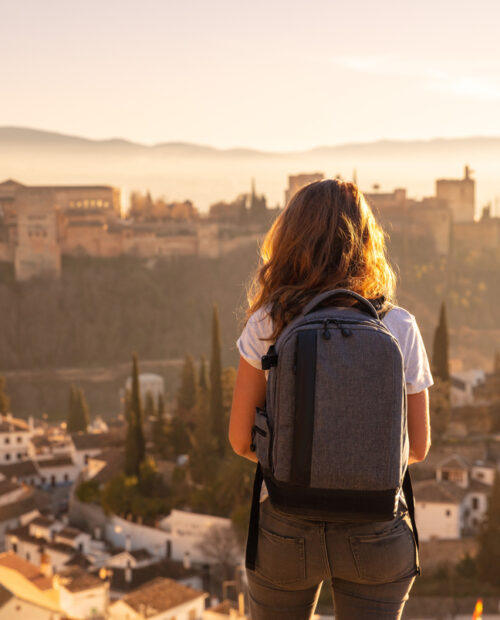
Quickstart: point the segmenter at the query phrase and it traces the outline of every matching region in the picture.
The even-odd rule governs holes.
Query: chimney
[[[125,551],[130,552],[131,550],[131,537],[130,535],[126,535],[125,542]]]
[[[191,564],[190,555],[188,551],[186,552],[185,552],[183,560],[183,566],[185,570],[189,570],[191,568]]]
[[[33,432],[34,430],[34,420],[33,416],[29,416],[28,421],[28,426],[30,431]]]

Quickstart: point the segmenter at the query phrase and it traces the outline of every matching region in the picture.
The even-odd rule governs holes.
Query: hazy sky
[[[498,47],[500,1],[416,0],[310,0],[306,3],[289,0],[178,0],[3,0],[0,15],[0,125],[19,125],[64,132],[94,138],[122,137],[140,142],[187,141],[223,147],[237,146],[290,150],[344,142],[448,136],[500,135],[500,53]]]

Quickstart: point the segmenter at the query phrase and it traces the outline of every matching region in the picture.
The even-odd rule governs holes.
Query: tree
[[[218,309],[215,304],[213,308],[212,333],[212,342],[210,364],[210,383],[209,418],[211,426],[211,430],[217,445],[217,450],[220,456],[224,455],[226,442],[225,433],[225,421],[223,401],[222,378],[221,344]]]
[[[196,375],[193,359],[189,354],[185,358],[183,367],[181,373],[181,383],[177,393],[177,414],[185,418],[189,418],[189,415],[196,403],[197,394]]]
[[[85,432],[90,422],[89,415],[89,411],[83,390],[72,384],[70,388],[67,421],[67,432]]]
[[[477,557],[477,563],[479,576],[487,582],[495,586],[500,586],[500,572],[498,568],[500,565],[500,473],[496,472],[495,479],[489,499],[488,506],[482,526],[479,535],[479,547]]]
[[[126,451],[125,471],[128,476],[135,476],[139,477],[141,463],[145,460],[145,443],[143,429],[143,415],[140,394],[138,363],[137,354],[133,354],[132,377],[132,387],[129,398],[129,402],[126,407],[127,413],[127,420]]]
[[[235,569],[240,559],[242,550],[239,540],[231,526],[213,525],[208,531],[202,540],[196,546],[205,556],[214,560],[215,565],[219,567],[222,573],[222,580],[228,580],[234,576]]]
[[[7,395],[5,391],[6,385],[6,379],[4,376],[0,376],[0,413],[5,414],[9,412],[10,408],[10,399]]]
[[[451,410],[449,394],[449,383],[442,380],[436,376],[434,385],[429,390],[429,398],[430,404],[429,409],[430,413],[431,437],[433,444],[436,440],[440,440],[446,431],[451,417]]]
[[[160,392],[158,399],[158,403],[155,412],[153,426],[153,441],[156,453],[164,456],[166,452],[166,444],[167,440],[166,427],[166,423],[164,417],[164,401],[163,396]]]
[[[204,355],[202,355],[200,361],[199,377],[198,382],[199,392],[205,395],[208,393],[209,385],[209,381],[207,372],[207,368],[206,359]]]
[[[447,316],[445,302],[442,302],[440,310],[439,321],[435,331],[433,345],[433,356],[432,360],[434,376],[444,381],[449,381],[450,377],[449,370],[449,338],[447,320]]]
[[[77,430],[81,431],[86,432],[88,427],[90,423],[90,418],[88,405],[82,388],[77,390],[76,397],[76,402],[77,422],[78,428]]]

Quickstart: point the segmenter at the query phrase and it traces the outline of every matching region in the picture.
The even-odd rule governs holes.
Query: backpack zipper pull
[[[331,336],[330,332],[328,328],[329,319],[325,319],[323,322],[323,332],[322,334],[324,339],[328,340],[332,337]]]
[[[335,324],[338,329],[340,329],[341,333],[343,337],[348,337],[352,335],[352,330],[344,326],[339,320],[334,319],[330,320]]]

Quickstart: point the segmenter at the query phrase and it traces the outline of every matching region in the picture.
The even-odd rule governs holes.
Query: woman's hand
[[[408,421],[409,447],[410,448],[409,459],[409,464],[417,462],[423,461],[427,455],[431,444],[428,389],[426,389],[421,392],[414,394],[409,394],[407,397],[408,413],[407,411]]]
[[[234,451],[239,455],[257,463],[257,456],[250,449],[252,428],[254,424],[256,407],[264,408],[266,395],[266,383],[265,372],[254,367],[240,356],[239,364],[233,396],[229,427],[229,440]]]

